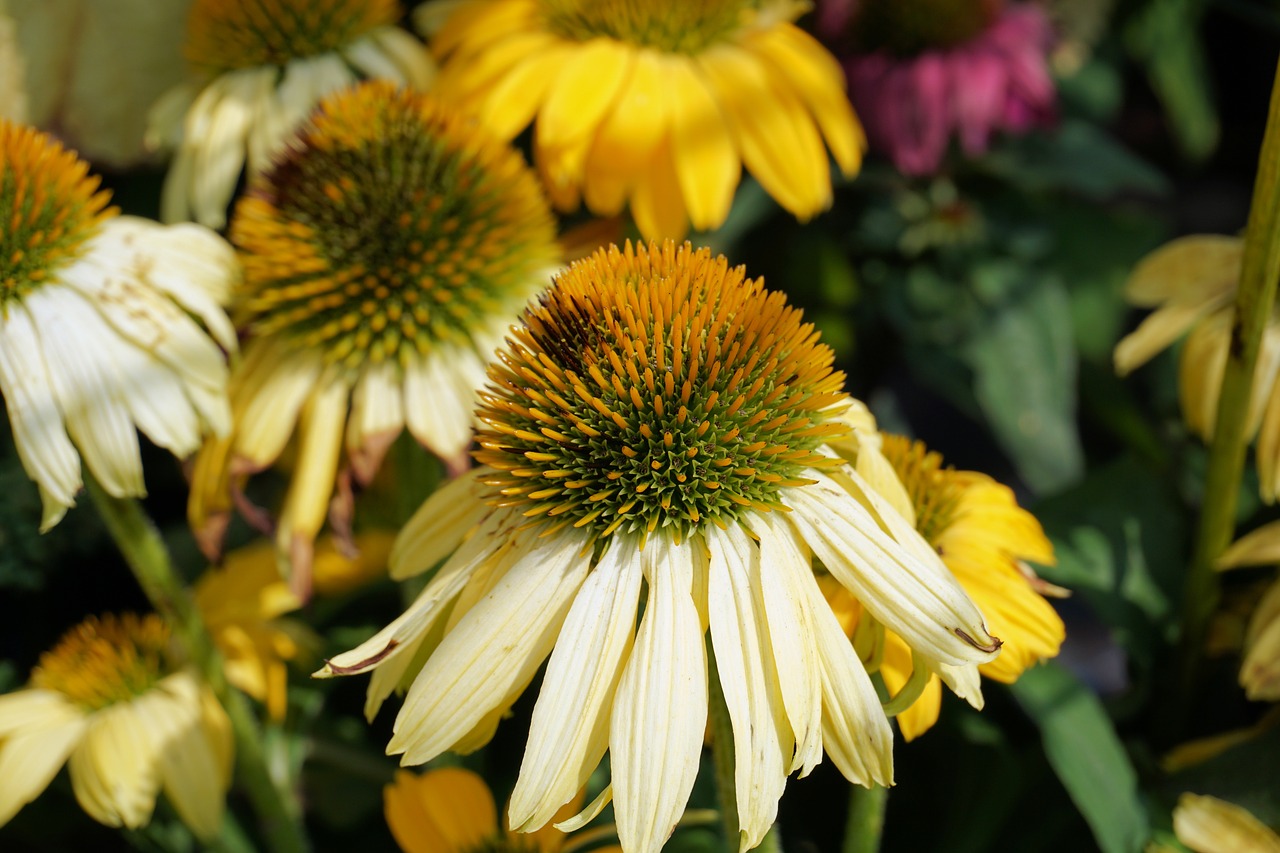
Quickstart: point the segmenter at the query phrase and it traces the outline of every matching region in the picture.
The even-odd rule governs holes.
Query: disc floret
[[[238,204],[230,235],[244,260],[246,284],[241,321],[257,336],[283,336],[298,348],[324,350],[326,362],[352,367],[426,354],[442,341],[469,342],[471,332],[501,315],[513,316],[557,259],[553,220],[536,180],[515,150],[489,138],[427,96],[374,81],[327,99],[286,156]]]
[[[0,233],[0,311],[10,302],[19,300],[48,279],[51,270],[77,257],[84,242],[97,231],[99,225],[118,211],[107,206],[111,193],[99,189],[99,178],[88,175],[88,164],[53,139],[31,128],[0,121],[0,213],[4,218]]]
[[[832,369],[833,354],[799,312],[721,256],[669,242],[647,246],[611,247],[571,266],[526,314],[490,371],[491,386],[481,399],[478,460],[494,472],[486,479],[494,506],[522,507],[524,516],[559,526],[589,527],[600,535],[671,528],[677,538],[708,522],[723,526],[748,510],[785,509],[785,488],[810,484],[804,469],[839,464],[818,450],[826,440],[848,429],[833,416],[843,408],[842,374]]]
[[[330,52],[350,43],[377,27],[395,23],[400,13],[397,0],[196,0],[189,13],[185,54],[193,67],[212,76],[237,69],[268,65],[284,66],[290,61]]]
[[[166,665],[170,654],[170,633],[166,624],[156,614],[116,616],[108,614],[100,618],[92,617],[69,630],[54,647],[42,655],[30,679],[33,687],[55,691],[87,711],[93,711],[146,694],[169,670]]]

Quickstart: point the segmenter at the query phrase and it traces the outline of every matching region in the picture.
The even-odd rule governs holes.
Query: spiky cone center
[[[244,264],[244,289],[238,300],[237,321],[256,335],[276,337],[299,349],[322,351],[326,362],[351,368],[392,359],[404,363],[415,353],[427,355],[443,341],[469,342],[471,332],[501,316],[515,316],[558,259],[554,221],[536,178],[518,152],[440,106],[433,98],[376,80],[328,97],[277,165],[257,180],[237,205],[229,235]]]
[[[986,29],[999,13],[1004,0],[885,0],[864,0],[859,3],[853,25],[855,43],[861,51],[869,51],[886,48],[898,56],[910,56],[932,49],[945,48],[968,41]]]
[[[94,711],[116,703],[128,701],[149,691],[161,678],[170,673],[170,631],[160,616],[127,614],[118,617],[110,614],[100,617],[91,617],[68,631],[53,648],[42,655],[30,678],[32,686],[57,692],[87,711]]]
[[[571,523],[605,537],[617,531],[649,533],[667,528],[679,539],[701,524],[728,524],[748,510],[768,511],[786,506],[784,489],[811,484],[804,469],[837,464],[818,450],[825,441],[848,430],[833,416],[841,409],[843,374],[832,370],[833,353],[780,293],[771,293],[709,250],[668,243],[603,249],[569,267],[526,313],[489,369],[491,385],[481,395],[478,461],[492,470],[485,480],[493,506],[514,508],[552,530]]]
[[[238,69],[270,65],[285,66],[289,61],[330,52],[350,44],[374,28],[394,23],[401,16],[398,0],[195,0],[188,15],[184,53],[189,63],[197,72],[212,76]]]
[[[664,52],[694,55],[715,44],[728,40],[753,18],[761,4],[752,0],[706,0],[692,4],[686,0],[539,0],[540,10],[548,30],[570,40],[585,42],[595,38],[606,37],[640,47],[648,47]]]
[[[916,517],[916,529],[928,543],[936,546],[943,535],[955,521],[964,490],[951,474],[952,469],[943,467],[943,459],[939,453],[928,450],[924,444],[899,435],[883,435],[881,452],[891,464],[909,495]]]
[[[50,137],[29,127],[0,120],[0,216],[4,217],[0,232],[0,313],[6,310],[9,303],[20,300],[50,278],[52,271],[77,257],[86,239],[93,235],[104,221],[118,212],[107,206],[111,193],[99,189],[99,178],[88,175],[88,164]]]

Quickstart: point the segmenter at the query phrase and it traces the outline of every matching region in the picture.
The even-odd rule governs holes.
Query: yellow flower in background
[[[965,672],[949,671],[934,674],[914,667],[911,649],[899,636],[869,620],[855,598],[830,580],[825,585],[828,599],[865,661],[877,659],[886,687],[904,703],[918,690],[918,699],[897,712],[897,721],[905,739],[909,741],[930,729],[937,720],[941,705],[939,674],[956,682],[950,686],[962,697],[981,709],[982,699],[977,673],[1003,683],[1013,683],[1029,666],[1057,655],[1064,636],[1064,623],[1043,595],[1063,596],[1066,592],[1038,579],[1026,561],[1052,566],[1055,561],[1052,546],[1034,515],[1019,507],[1011,490],[982,473],[942,467],[942,457],[917,441],[885,433],[877,456],[852,456],[860,472],[915,526],[987,619],[988,627],[1005,642],[998,658]]]
[[[859,171],[865,138],[845,94],[843,71],[824,47],[789,21],[806,8],[800,3],[741,0],[475,0],[461,5],[432,38],[432,49],[442,62],[437,90],[472,111],[497,134],[510,139],[533,121],[535,161],[556,206],[568,211],[583,201],[595,214],[616,215],[627,205],[645,238],[682,237],[688,228],[713,229],[726,220],[743,165],[778,203],[804,221],[830,206],[832,194],[827,147],[846,176]]]
[[[1244,636],[1239,682],[1249,700],[1280,702],[1280,575],[1278,575],[1258,600],[1249,619]],[[1233,544],[1220,558],[1216,567],[1220,570],[1263,565],[1280,566],[1280,522],[1272,522],[1256,529]]]
[[[156,615],[138,616],[90,618],[71,630],[39,660],[27,688],[0,697],[0,826],[46,788],[63,763],[67,763],[75,799],[92,818],[108,826],[137,828],[148,823],[161,790],[184,822],[201,840],[218,835],[233,762],[230,721],[210,690],[173,655],[167,626]]]
[[[263,539],[229,553],[221,566],[208,569],[195,585],[195,600],[204,621],[223,656],[227,681],[265,705],[273,719],[284,719],[287,708],[288,664],[309,656],[322,645],[319,637],[302,622],[279,618],[301,607],[302,602],[279,574],[274,544]],[[384,576],[392,535],[386,532],[374,531],[354,535],[355,555],[344,554],[331,536],[318,544],[315,556],[315,592],[325,595],[344,594],[379,576]]]
[[[547,659],[508,822],[519,832],[541,828],[579,791],[608,750],[613,783],[571,827],[586,821],[612,797],[622,848],[639,853],[659,850],[684,810],[699,766],[708,706],[707,630],[732,724],[742,849],[756,845],[772,824],[788,774],[807,774],[826,752],[849,780],[866,785],[892,782],[892,733],[868,675],[823,599],[810,566],[814,555],[881,620],[935,666],[961,666],[993,660],[1000,643],[928,544],[827,443],[849,433],[848,399],[829,350],[785,299],[709,252],[668,243],[610,248],[571,265],[511,330],[481,398],[480,469],[452,480],[429,499],[402,532],[391,555],[392,577],[407,577],[445,561],[408,611],[366,643],[329,661],[320,676],[373,671],[366,710],[371,716],[394,689],[409,688],[387,749],[409,765],[480,747]]]
[[[1280,853],[1280,837],[1247,810],[1234,804],[1214,797],[1183,793],[1173,813],[1174,830],[1179,841],[1197,853]]]
[[[247,476],[273,465],[296,434],[297,455],[276,533],[277,544],[291,570],[294,589],[307,598],[314,539],[330,513],[339,532],[350,529],[352,488],[370,483],[390,445],[403,430],[457,470],[466,466],[476,399],[490,355],[526,301],[548,283],[560,257],[552,215],[533,173],[516,150],[491,137],[425,95],[373,81],[328,97],[285,157],[252,184],[237,206],[230,234],[245,267],[244,285],[237,297],[236,320],[249,337],[229,388],[234,422],[230,436],[207,443],[195,461],[189,519],[207,554],[216,558],[232,505]]]
[[[161,210],[164,221],[191,219],[219,229],[225,224],[228,205],[246,162],[250,180],[267,169],[292,134],[323,98],[362,79],[384,79],[402,85],[426,87],[434,76],[434,66],[424,45],[395,25],[401,10],[396,0],[193,0],[187,24],[185,55],[199,82],[180,85],[161,98],[153,108],[149,136],[153,146],[176,145],[177,149],[165,183]]]
[[[0,34],[0,117],[26,122],[49,132],[97,166],[125,168],[145,159],[148,153],[144,140],[149,110],[158,97],[184,79],[186,71],[181,49],[181,36],[191,0],[7,0],[0,0],[0,31],[10,22],[16,32],[16,42],[9,44]],[[5,89],[20,84],[26,109],[19,113],[8,112],[3,105]],[[18,63],[23,73],[13,77],[9,62]]]
[[[449,767],[430,771],[420,775],[405,771],[397,771],[394,783],[384,787],[384,804],[387,823],[397,843],[405,853],[546,853],[558,853],[565,845],[566,835],[550,825],[530,834],[516,834],[499,830],[496,807],[491,791],[479,775],[465,769]],[[563,817],[570,817],[581,803],[580,795],[564,811]],[[621,848],[614,845],[594,849],[602,853],[621,853]]]
[[[23,468],[39,486],[44,508],[41,528],[47,530],[61,519],[81,486],[81,457],[107,492],[118,497],[145,494],[137,430],[181,458],[197,450],[205,433],[225,432],[231,423],[226,394],[227,370],[222,349],[234,350],[237,336],[222,308],[239,273],[232,248],[215,234],[197,225],[167,226],[119,214],[84,163],[47,135],[0,120],[0,263],[0,386]]]
[[[1184,419],[1191,430],[1207,442],[1212,439],[1234,316],[1234,302],[1240,274],[1243,241],[1235,237],[1199,235],[1176,239],[1147,256],[1135,267],[1126,285],[1126,298],[1135,306],[1156,308],[1134,331],[1119,342],[1113,355],[1117,374],[1126,375],[1189,332],[1181,351],[1179,366],[1179,395]],[[1262,499],[1272,504],[1280,494],[1280,337],[1280,319],[1273,313],[1264,333],[1254,378],[1246,435],[1256,436],[1256,460]]]

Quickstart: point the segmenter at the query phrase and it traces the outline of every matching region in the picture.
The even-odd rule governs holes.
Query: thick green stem
[[[714,654],[708,642],[709,682],[709,711],[711,727],[712,749],[725,841],[730,851],[737,851],[740,845],[735,774],[734,738],[728,709],[720,682]]]
[[[881,786],[867,788],[857,785],[851,785],[849,808],[845,831],[842,853],[877,853],[880,849],[888,798],[888,788]]]
[[[1204,495],[1194,552],[1184,587],[1179,686],[1184,698],[1190,695],[1197,678],[1209,622],[1218,602],[1219,590],[1214,565],[1233,537],[1237,495],[1246,452],[1248,419],[1255,369],[1265,329],[1271,319],[1280,269],[1280,69],[1278,65],[1251,204],[1229,348],[1209,456]]]
[[[85,488],[143,591],[156,609],[170,624],[192,660],[228,714],[233,727],[239,783],[257,810],[268,848],[279,853],[302,853],[308,849],[296,801],[288,790],[287,780],[276,781],[270,772],[262,744],[258,724],[246,698],[227,683],[219,653],[190,594],[176,572],[168,550],[153,523],[136,500],[116,498],[108,494],[86,469]]]

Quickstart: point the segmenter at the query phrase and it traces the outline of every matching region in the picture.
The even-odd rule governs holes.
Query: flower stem
[[[219,653],[194,602],[172,564],[171,556],[156,527],[136,500],[110,496],[86,468],[84,475],[88,494],[138,582],[156,610],[170,623],[192,660],[228,714],[233,727],[239,781],[257,811],[269,849],[282,853],[302,853],[308,849],[300,819],[300,811],[285,782],[277,784],[268,767],[257,723],[245,697],[233,689],[226,680]]]
[[[877,853],[880,849],[888,798],[888,788],[876,785],[870,788],[865,788],[859,785],[851,785],[848,816],[846,823],[842,853]]]
[[[739,848],[741,835],[738,820],[735,773],[734,738],[726,700],[720,682],[714,654],[708,641],[709,712],[711,727],[712,749],[724,836],[728,850],[735,851]]]
[[[1183,591],[1178,684],[1183,698],[1190,696],[1199,672],[1208,625],[1219,598],[1219,584],[1213,565],[1232,540],[1238,492],[1247,443],[1246,431],[1255,369],[1265,329],[1272,315],[1280,269],[1280,65],[1271,94],[1268,122],[1263,140],[1245,238],[1241,275],[1235,303],[1234,318],[1209,458],[1204,494],[1195,547]]]

